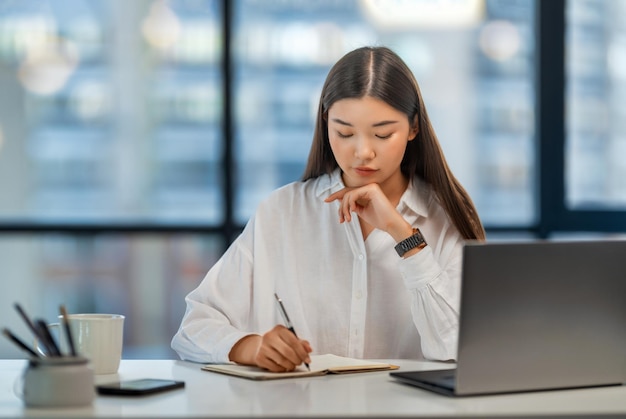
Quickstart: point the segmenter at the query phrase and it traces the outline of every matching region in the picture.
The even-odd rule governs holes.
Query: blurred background
[[[61,303],[71,312],[112,312],[126,315],[124,358],[173,358],[169,344],[185,311],[184,296],[193,289],[241,230],[259,202],[275,188],[301,178],[311,141],[315,112],[321,87],[331,65],[349,50],[365,45],[389,45],[405,59],[418,79],[431,118],[452,169],[473,197],[491,240],[615,236],[626,232],[626,0],[611,0],[316,0],[0,0],[0,284],[0,322],[25,338],[29,335],[11,305],[19,301],[30,315],[54,321]],[[20,358],[24,356],[5,340],[0,341],[0,358]]]

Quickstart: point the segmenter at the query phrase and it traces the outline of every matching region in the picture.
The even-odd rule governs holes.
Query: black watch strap
[[[413,234],[407,238],[399,242],[395,247],[395,249],[399,256],[402,257],[409,251],[416,248],[422,248],[426,246],[426,241],[421,233],[418,228],[413,228]]]

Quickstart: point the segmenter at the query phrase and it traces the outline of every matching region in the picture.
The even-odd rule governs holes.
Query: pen
[[[14,306],[19,315],[20,315],[28,327],[34,335],[36,338],[40,339],[39,333],[38,332],[33,323],[23,309],[19,303],[14,303]]]
[[[42,340],[43,345],[47,348],[49,355],[55,357],[61,356],[60,350],[56,344],[53,337],[50,332],[46,323],[43,319],[36,319],[34,322],[36,328],[39,333],[38,335]]]
[[[50,353],[44,336],[42,336],[38,329],[31,320],[26,313],[19,303],[15,302],[14,306],[16,310],[20,316],[24,321],[34,336],[37,341],[41,342],[42,346],[45,351],[42,351],[43,356],[52,354]]]
[[[281,299],[280,299],[276,293],[274,293],[277,302],[282,316],[286,324],[287,329],[290,330],[297,338],[297,335],[293,326],[285,309]],[[305,362],[305,365],[310,372],[310,367],[308,363]]]
[[[70,353],[73,356],[77,356],[70,327],[69,322],[67,311],[64,305],[60,305],[60,312],[62,316],[62,319],[64,326],[66,336]]]
[[[9,329],[5,328],[4,327],[2,333],[10,340],[22,349],[27,352],[34,357],[37,358],[40,356],[30,348],[20,339],[12,333]]]

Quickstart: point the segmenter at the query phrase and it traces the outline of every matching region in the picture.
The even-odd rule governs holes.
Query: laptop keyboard
[[[436,377],[433,381],[432,379],[432,383],[440,386],[445,388],[454,389],[455,385],[455,374],[451,373],[438,377]]]

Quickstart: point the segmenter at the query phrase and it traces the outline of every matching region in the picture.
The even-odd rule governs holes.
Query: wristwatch
[[[413,234],[407,238],[399,242],[395,247],[395,249],[399,256],[402,257],[409,251],[416,248],[424,248],[427,244],[423,236],[418,228],[413,228]]]

